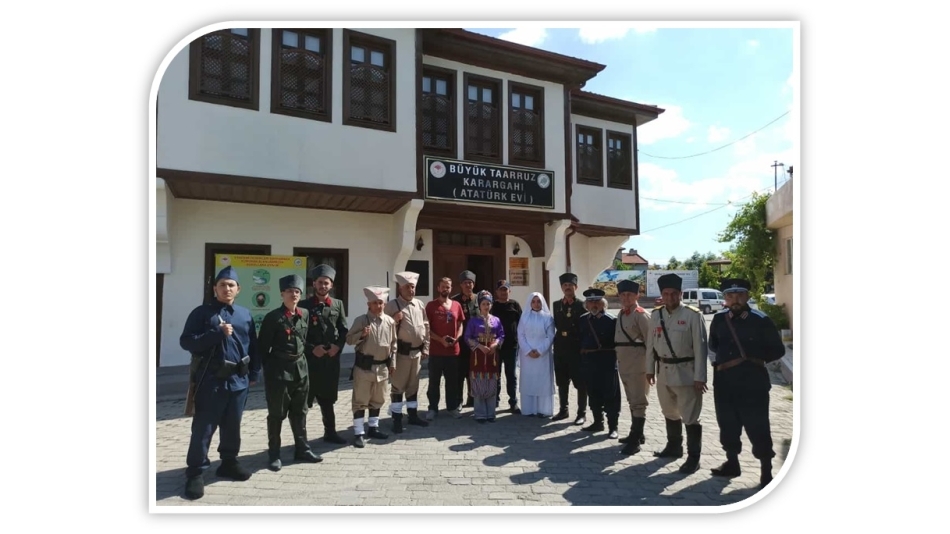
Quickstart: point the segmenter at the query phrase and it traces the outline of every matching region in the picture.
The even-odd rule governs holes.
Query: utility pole
[[[774,172],[774,181],[775,191],[777,191],[777,168],[779,167],[783,167],[784,169],[784,163],[779,163],[776,159],[773,165],[772,165]]]

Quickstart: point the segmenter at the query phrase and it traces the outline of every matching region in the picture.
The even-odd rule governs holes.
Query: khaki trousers
[[[686,426],[698,423],[702,408],[702,395],[697,392],[693,386],[670,386],[666,384],[665,374],[661,371],[657,376],[657,393],[662,413],[665,418],[676,421],[681,419]]]
[[[392,392],[393,395],[401,395],[405,394],[407,398],[415,398],[418,392],[419,384],[419,376],[421,368],[421,351],[413,351],[410,356],[399,354],[396,357],[396,369],[391,378]]]
[[[644,418],[648,404],[647,398],[650,392],[651,387],[647,379],[645,370],[646,358],[645,349],[636,348],[631,352],[618,347],[617,351],[618,359],[618,369],[632,417]]]
[[[388,395],[388,369],[384,366],[379,366],[379,372],[376,371],[376,365],[373,370],[367,371],[358,367],[354,368],[353,395],[352,407],[354,412],[369,409],[374,410],[378,410],[383,406]]]

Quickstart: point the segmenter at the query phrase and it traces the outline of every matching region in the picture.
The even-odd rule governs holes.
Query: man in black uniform
[[[581,317],[580,334],[582,367],[590,399],[590,406],[595,422],[582,430],[592,432],[604,431],[604,415],[606,412],[610,439],[618,439],[619,414],[621,402],[620,382],[615,347],[616,318],[605,311],[606,306],[605,291],[591,287],[583,293],[590,311]]]
[[[496,287],[496,295],[490,311],[491,315],[498,317],[502,324],[505,334],[505,339],[499,351],[499,360],[504,369],[504,376],[508,397],[510,414],[521,414],[517,404],[517,387],[516,368],[518,345],[518,334],[517,330],[523,311],[519,303],[513,300],[509,300],[510,286],[506,280],[498,280]],[[499,385],[496,398],[496,408],[500,404],[501,388],[501,379]]]
[[[584,303],[575,298],[578,277],[572,273],[563,273],[559,278],[564,298],[554,302],[552,311],[556,329],[553,349],[556,381],[560,406],[560,410],[551,420],[556,421],[569,418],[568,404],[569,388],[572,381],[577,392],[578,398],[576,425],[583,425],[586,421],[586,410],[588,402],[587,389],[581,373],[580,340],[580,317],[586,313]]]
[[[321,462],[322,458],[312,453],[307,439],[306,428],[307,401],[309,392],[309,374],[305,352],[309,315],[307,310],[296,306],[303,292],[304,282],[299,275],[289,275],[279,280],[283,305],[265,315],[260,328],[259,345],[263,363],[267,409],[269,468],[275,472],[281,469],[280,451],[282,422],[288,415],[295,442],[295,460],[312,463]]]
[[[466,270],[459,275],[461,292],[451,298],[459,303],[464,311],[463,330],[467,327],[468,321],[478,314],[478,305],[473,291],[476,280],[476,276],[473,272]],[[460,351],[459,359],[458,386],[459,401],[458,405],[462,407],[462,395],[464,383],[468,382],[468,395],[464,407],[474,407],[474,399],[472,395],[471,382],[469,377],[471,350],[467,343],[459,343]]]
[[[715,353],[714,374],[714,399],[717,421],[720,428],[720,440],[727,457],[726,462],[711,471],[713,475],[732,478],[741,474],[738,456],[741,451],[741,431],[744,426],[752,446],[752,453],[761,463],[760,488],[764,488],[772,479],[771,461],[775,454],[770,430],[769,409],[771,382],[765,364],[782,358],[786,352],[780,333],[771,319],[765,314],[748,306],[750,283],[742,279],[725,279],[721,285],[727,307],[715,315],[710,326],[709,349]]]
[[[323,264],[316,266],[311,274],[315,295],[300,305],[308,311],[310,316],[305,350],[309,372],[308,408],[312,408],[315,399],[320,407],[324,426],[323,440],[330,443],[345,444],[346,440],[339,436],[335,429],[335,420],[334,405],[338,398],[338,388],[341,369],[340,354],[345,346],[348,329],[342,300],[330,298],[328,294],[332,288],[336,272],[331,266]]]

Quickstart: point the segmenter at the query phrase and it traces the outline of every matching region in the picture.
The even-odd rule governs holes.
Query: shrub
[[[785,304],[778,305],[770,304],[766,302],[761,302],[759,305],[760,310],[770,317],[779,330],[788,329],[790,328],[790,324]]]

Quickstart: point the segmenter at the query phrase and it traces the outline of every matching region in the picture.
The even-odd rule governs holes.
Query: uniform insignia
[[[685,322],[687,321],[682,320],[678,320],[677,324],[682,325],[688,324]]]
[[[701,311],[697,308],[691,305],[686,305],[685,307],[698,313],[701,313]]]
[[[658,310],[664,306],[662,304],[654,307],[655,310]]]
[[[636,312],[641,313],[645,312],[645,311],[642,307],[638,305],[635,309]]]

